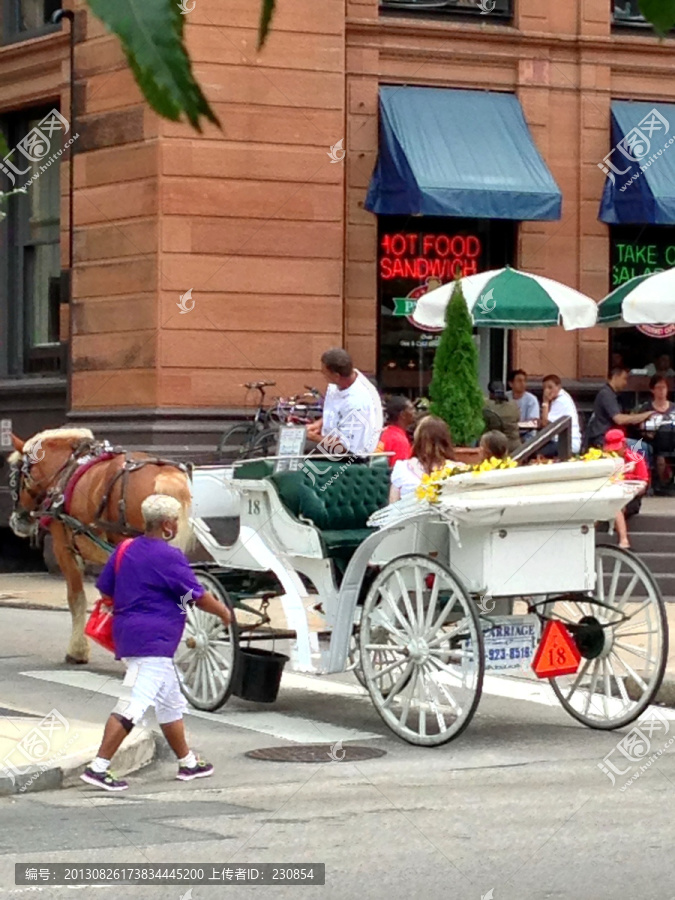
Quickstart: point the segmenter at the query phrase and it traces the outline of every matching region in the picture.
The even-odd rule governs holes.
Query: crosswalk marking
[[[245,710],[231,710],[224,707],[220,712],[206,712],[189,707],[188,715],[217,723],[259,732],[296,743],[331,743],[337,741],[361,741],[381,738],[383,735],[348,728],[314,719],[293,716],[273,711]],[[57,670],[22,671],[25,676],[118,698],[127,690],[117,677],[90,672]],[[346,689],[352,686],[342,685]]]

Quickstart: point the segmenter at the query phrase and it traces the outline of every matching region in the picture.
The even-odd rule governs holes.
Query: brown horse
[[[185,550],[191,538],[190,520],[191,494],[189,477],[183,467],[139,453],[129,453],[97,441],[90,430],[62,428],[41,432],[24,441],[12,435],[15,452],[10,457],[10,478],[14,507],[10,522],[13,532],[22,537],[28,537],[42,524],[52,535],[54,554],[67,583],[67,597],[72,619],[72,632],[65,660],[71,663],[87,663],[89,656],[89,646],[84,630],[86,619],[86,598],[83,587],[84,562],[101,564],[107,559],[108,551],[79,529],[78,523],[107,544],[116,544],[126,536],[140,533],[144,529],[140,506],[145,498],[154,493],[170,494],[181,502],[182,514],[175,543]]]

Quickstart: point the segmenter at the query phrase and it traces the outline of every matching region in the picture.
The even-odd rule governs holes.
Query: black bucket
[[[245,700],[263,703],[271,703],[275,701],[278,695],[282,675],[285,664],[289,661],[289,657],[283,654],[258,648],[246,647],[239,650],[240,659],[232,690],[233,694]]]

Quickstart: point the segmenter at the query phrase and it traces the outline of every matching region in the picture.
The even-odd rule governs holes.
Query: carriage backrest
[[[285,507],[293,514],[311,520],[319,530],[364,529],[370,515],[387,504],[391,470],[386,466],[370,466],[317,460],[315,469],[307,467],[300,471],[276,473],[270,476]]]

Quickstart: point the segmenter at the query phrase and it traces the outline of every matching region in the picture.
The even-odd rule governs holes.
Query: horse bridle
[[[49,493],[49,486],[58,480],[59,476],[65,471],[86,451],[91,449],[91,441],[85,440],[76,445],[63,465],[53,473],[39,480],[34,482],[31,473],[31,469],[35,462],[29,453],[22,453],[21,458],[10,464],[9,481],[10,492],[13,503],[13,512],[17,515],[26,518],[34,518],[41,514],[41,507]],[[25,491],[36,504],[36,508],[32,510],[25,510],[19,506],[21,491]]]

